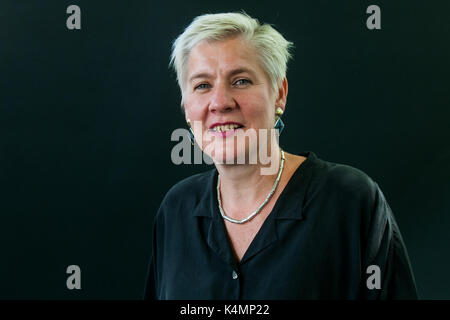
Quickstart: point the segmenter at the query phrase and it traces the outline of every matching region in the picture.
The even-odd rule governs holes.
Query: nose
[[[236,108],[236,103],[233,98],[232,94],[226,84],[218,84],[211,89],[213,90],[209,107],[209,112],[230,112]]]

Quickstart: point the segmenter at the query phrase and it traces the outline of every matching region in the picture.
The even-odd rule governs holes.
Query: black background
[[[171,42],[199,14],[244,10],[261,21],[273,24],[289,40],[295,43],[294,58],[288,69],[289,95],[284,120],[286,127],[280,140],[283,148],[290,152],[313,150],[321,159],[352,165],[364,171],[380,185],[395,215],[408,249],[421,299],[450,299],[449,253],[450,235],[450,134],[449,123],[450,29],[448,1],[255,1],[194,2],[190,1],[0,1],[0,299],[141,299],[150,250],[151,228],[154,215],[164,195],[171,186],[183,178],[210,168],[204,165],[173,165],[169,154],[176,143],[169,140],[172,130],[185,126],[175,76],[168,66]],[[82,290],[67,290],[66,267],[73,264],[81,266]],[[68,30],[66,9],[71,3],[81,7],[81,30]],[[368,30],[366,9],[371,3],[381,7],[381,30]]]

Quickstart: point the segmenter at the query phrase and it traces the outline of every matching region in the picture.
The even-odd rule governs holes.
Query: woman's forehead
[[[204,41],[198,44],[192,49],[188,59],[188,79],[190,79],[194,74],[214,71],[218,69],[222,69],[227,72],[232,72],[237,70],[258,72],[258,58],[254,49],[244,40],[240,38],[233,38],[219,41]]]

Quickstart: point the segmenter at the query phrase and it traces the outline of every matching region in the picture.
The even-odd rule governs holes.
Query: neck
[[[242,217],[236,216],[235,218],[239,219],[243,218],[258,207],[264,201],[274,184],[279,171],[281,154],[278,146],[271,149],[275,151],[270,156],[271,164],[270,162],[271,169],[268,174],[262,174],[267,167],[259,162],[256,164],[238,164],[234,165],[220,164],[216,165],[220,175],[220,193],[222,201],[222,205],[226,212],[238,212]]]

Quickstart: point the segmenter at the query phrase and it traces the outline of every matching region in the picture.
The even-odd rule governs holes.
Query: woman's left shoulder
[[[347,195],[353,197],[373,198],[379,188],[377,183],[365,172],[360,169],[350,165],[322,160],[320,166],[317,167],[316,178],[319,184],[329,191],[335,191],[342,195]]]
[[[390,210],[386,200],[377,182],[364,171],[356,167],[341,163],[320,160],[313,175],[313,183],[310,187],[310,193],[311,199],[317,200],[327,208],[326,213],[336,217],[340,217],[339,221],[348,223],[350,221],[361,221],[358,223],[348,225],[360,225],[367,229],[371,221],[387,221],[390,217]]]

